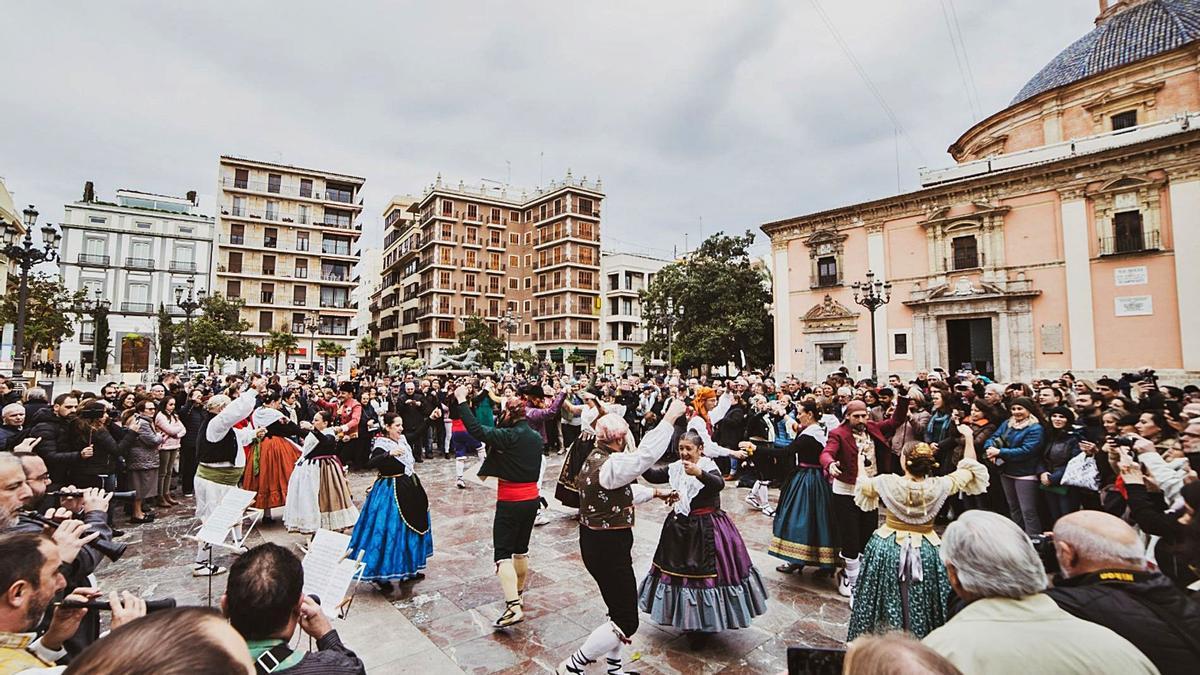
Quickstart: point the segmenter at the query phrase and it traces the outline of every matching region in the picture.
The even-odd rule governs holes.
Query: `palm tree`
[[[268,352],[272,354],[275,362],[275,370],[279,372],[279,353],[289,354],[298,347],[298,340],[296,336],[290,332],[280,330],[278,331],[270,331],[264,347]]]
[[[369,364],[374,364],[378,350],[378,344],[373,336],[367,335],[361,338],[357,344],[358,350],[365,354],[365,361]]]
[[[322,356],[323,360],[323,370],[328,371],[328,359],[331,358],[339,359],[347,354],[344,346],[332,340],[325,339],[317,342],[315,350],[317,355]],[[337,361],[335,359],[335,371]]]

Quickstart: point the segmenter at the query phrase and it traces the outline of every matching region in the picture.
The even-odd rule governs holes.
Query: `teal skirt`
[[[905,630],[920,639],[946,622],[948,602],[951,592],[947,573],[940,559],[937,546],[922,538],[919,555],[922,571],[922,580],[902,582],[899,575],[901,547],[896,541],[896,533],[891,533],[884,539],[877,531],[871,538],[862,556],[861,569],[854,592],[854,599],[847,640],[851,641],[861,634]],[[904,600],[907,594],[907,614]]]
[[[832,490],[819,467],[801,466],[789,479],[782,491],[777,511],[774,516],[771,542],[768,551],[770,555],[794,564],[813,566],[832,570],[836,561],[838,550],[831,516],[832,510],[831,502]]]

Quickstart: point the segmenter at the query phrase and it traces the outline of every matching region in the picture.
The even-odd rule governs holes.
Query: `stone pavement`
[[[368,584],[360,584],[348,618],[333,622],[345,642],[363,658],[369,673],[550,673],[605,616],[595,584],[582,565],[578,550],[576,521],[554,501],[555,521],[535,530],[531,544],[531,575],[525,598],[526,621],[505,631],[494,631],[489,624],[503,611],[491,555],[491,525],[495,488],[472,480],[465,491],[453,487],[453,461],[439,458],[416,465],[430,499],[435,551],[424,581],[402,585],[387,598]],[[847,603],[837,595],[830,580],[785,575],[774,570],[779,561],[765,554],[770,537],[770,519],[749,509],[743,500],[747,492],[727,484],[722,507],[733,516],[769,589],[768,612],[746,629],[718,634],[703,651],[691,652],[679,630],[649,624],[646,615],[628,653],[641,656],[631,668],[647,674],[786,673],[786,646],[840,647],[849,617]],[[175,596],[181,605],[205,603],[207,581],[189,575],[195,545],[183,537],[193,530],[190,499],[187,505],[159,511],[159,520],[150,525],[124,527],[129,548],[122,561],[107,564],[98,574],[103,589],[134,589],[146,597]],[[658,501],[639,506],[634,548],[635,570],[641,575],[649,568],[666,508]],[[288,533],[276,522],[251,534],[250,545],[270,540],[287,546],[302,543],[305,537]],[[356,500],[360,500],[373,479],[373,472],[356,472],[350,477]],[[562,457],[551,456],[543,489],[551,493]],[[216,604],[228,578],[224,574],[212,580]],[[215,558],[228,566],[228,555]]]

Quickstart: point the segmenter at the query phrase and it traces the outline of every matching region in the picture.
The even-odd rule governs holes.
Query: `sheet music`
[[[322,599],[322,610],[331,618],[336,618],[343,603],[348,595],[355,576],[360,570],[361,564],[353,559],[347,558],[338,562],[333,573],[328,577],[325,595],[319,595]]]
[[[223,545],[231,529],[239,525],[242,521],[245,510],[255,499],[257,493],[232,487],[227,490],[217,508],[209,515],[195,537],[210,544]]]
[[[345,559],[351,536],[325,529],[318,529],[302,562],[304,573],[304,583],[302,592],[306,595],[316,595],[320,598],[323,609],[329,614],[341,602],[342,596],[333,599],[331,593],[336,594],[336,587],[330,588],[330,581],[339,574],[339,564]],[[344,587],[349,588],[349,580]]]

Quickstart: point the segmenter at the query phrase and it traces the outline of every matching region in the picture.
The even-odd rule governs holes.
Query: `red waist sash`
[[[507,481],[500,479],[498,483],[497,501],[526,501],[540,498],[537,482],[521,483]]]
[[[716,507],[700,507],[702,508],[691,509],[689,514],[694,516],[707,515],[716,512]]]

